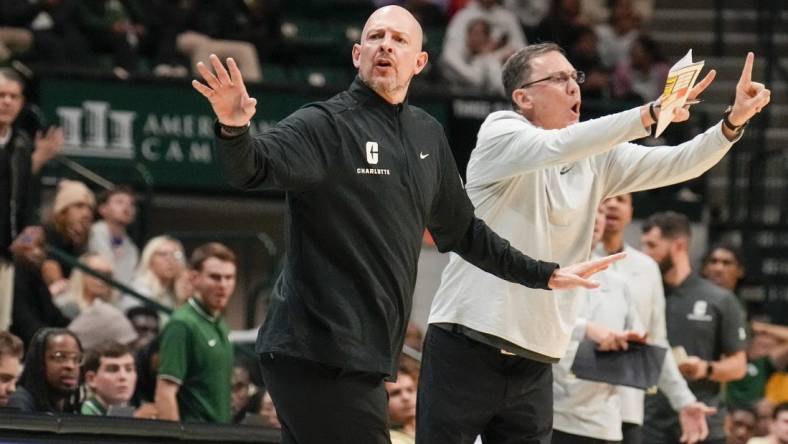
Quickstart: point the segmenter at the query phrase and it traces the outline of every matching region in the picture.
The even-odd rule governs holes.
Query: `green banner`
[[[207,101],[187,83],[160,82],[132,83],[113,80],[62,78],[42,78],[39,84],[40,106],[50,121],[62,127],[65,134],[64,154],[114,182],[142,186],[147,176],[156,189],[176,189],[200,191],[222,191],[230,189],[221,176],[212,148],[214,116]],[[325,99],[333,93],[317,90],[294,92],[275,91],[267,89],[250,89],[250,94],[258,99],[258,105],[252,128],[253,133],[266,129],[308,102]],[[445,107],[440,100],[430,103],[419,103],[443,121],[445,116]]]

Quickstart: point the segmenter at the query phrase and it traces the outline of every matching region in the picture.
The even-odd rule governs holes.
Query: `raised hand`
[[[208,99],[220,123],[224,125],[238,127],[247,125],[256,111],[257,100],[249,97],[240,71],[234,59],[230,58],[226,60],[228,70],[222,64],[217,55],[211,54],[209,60],[213,68],[214,73],[202,62],[198,62],[197,69],[205,82],[205,84],[197,80],[192,80],[192,86],[199,92]]]
[[[754,63],[754,54],[749,51],[744,65],[742,73],[736,87],[736,93],[735,98],[729,118],[730,123],[736,126],[742,125],[763,109],[770,102],[770,90],[766,88],[764,84],[752,81],[752,71]]]
[[[618,253],[606,257],[587,261],[561,268],[555,270],[548,283],[548,287],[553,290],[564,289],[570,289],[580,287],[592,289],[599,287],[598,283],[588,279],[592,275],[605,269],[611,264],[626,257],[626,253]]]
[[[712,82],[716,76],[716,70],[710,70],[703,79],[699,82],[688,92],[687,99],[689,101],[697,99],[700,95]],[[683,107],[674,109],[674,114],[671,122],[682,122],[688,120],[690,116],[689,108],[689,104],[687,104]]]

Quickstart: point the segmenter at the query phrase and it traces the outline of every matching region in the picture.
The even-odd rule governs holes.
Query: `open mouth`
[[[579,101],[573,104],[570,109],[574,114],[579,115],[581,105]]]
[[[384,69],[393,67],[393,65],[391,61],[387,59],[382,58],[378,59],[377,59],[375,63],[375,67]]]

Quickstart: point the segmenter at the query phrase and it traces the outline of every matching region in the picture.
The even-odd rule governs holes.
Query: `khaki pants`
[[[13,292],[14,270],[13,264],[5,259],[0,258],[0,331],[6,331],[9,329],[11,322],[11,315],[13,300]]]
[[[196,74],[196,64],[201,61],[207,64],[209,55],[214,54],[223,60],[227,57],[233,57],[238,65],[245,82],[262,82],[262,74],[260,64],[255,46],[247,42],[235,40],[218,40],[199,33],[189,31],[177,35],[176,47],[179,51],[185,54],[190,58],[192,69]]]

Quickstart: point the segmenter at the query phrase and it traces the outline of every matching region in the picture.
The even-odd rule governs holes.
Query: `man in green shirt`
[[[90,390],[91,397],[82,404],[80,411],[82,415],[103,416],[107,415],[109,408],[114,406],[127,407],[129,402],[133,395],[137,379],[134,357],[126,346],[113,341],[109,341],[99,345],[89,351],[83,366],[83,370],[86,384]]]
[[[234,290],[236,275],[236,261],[234,253],[224,245],[217,243],[207,243],[195,249],[190,259],[190,278],[195,292],[188,302],[175,311],[161,335],[160,362],[155,398],[159,419],[179,421],[230,423],[231,378],[233,363],[233,350],[228,338],[229,328],[221,317]]]

